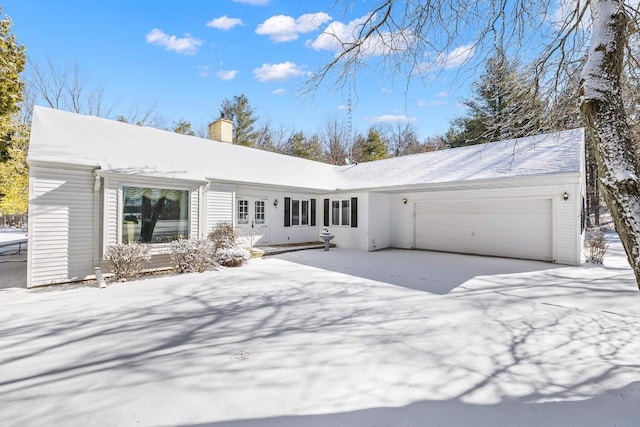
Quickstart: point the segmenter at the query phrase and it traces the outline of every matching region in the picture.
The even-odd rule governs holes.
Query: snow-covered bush
[[[151,256],[148,246],[137,242],[123,244],[109,245],[105,253],[105,258],[111,263],[114,279],[118,281],[123,281],[137,277],[141,273],[145,263],[150,262]]]
[[[214,228],[209,234],[208,237],[211,242],[213,242],[214,248],[214,252],[223,249],[233,248],[236,246],[237,234],[232,224],[228,222],[223,222],[217,224]]]
[[[594,231],[589,234],[587,241],[588,249],[588,261],[598,264],[602,264],[604,256],[607,250],[609,245],[606,241],[604,233],[600,231]]]
[[[173,266],[178,272],[204,272],[211,261],[213,253],[213,245],[211,241],[205,239],[201,240],[197,239],[182,239],[171,242],[169,249]]]
[[[229,267],[237,267],[242,265],[242,264],[250,259],[250,252],[245,249],[237,247],[220,249],[215,252],[214,256],[214,260],[218,263],[224,266]]]

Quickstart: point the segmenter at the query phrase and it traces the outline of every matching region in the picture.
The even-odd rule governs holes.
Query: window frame
[[[314,199],[308,198],[285,198],[285,202],[289,206],[288,215],[288,223],[285,219],[285,227],[315,227],[316,225],[314,220],[314,216],[312,212],[313,207],[315,207]],[[285,209],[285,215],[287,214],[286,207]]]
[[[346,197],[348,198],[330,199],[325,199],[325,226],[357,228],[357,197]]]
[[[125,244],[125,230],[124,230],[126,214],[125,209],[127,206],[125,193],[127,188],[137,188],[164,191],[177,191],[182,193],[186,196],[185,201],[184,212],[186,218],[175,220],[176,221],[184,221],[186,225],[184,235],[185,238],[190,238],[192,231],[192,209],[193,197],[192,193],[195,189],[188,187],[181,187],[169,185],[165,185],[161,183],[126,181],[116,182],[117,194],[117,202],[115,205],[117,212],[116,218],[117,220],[116,240],[117,244]],[[131,241],[147,245],[153,248],[160,248],[168,246],[172,240],[162,241],[140,241],[135,239]],[[108,181],[105,181],[105,189],[109,186]],[[108,229],[105,226],[105,237]],[[108,197],[105,191],[105,200]],[[105,218],[108,215],[105,209]],[[104,241],[108,241],[107,236]]]

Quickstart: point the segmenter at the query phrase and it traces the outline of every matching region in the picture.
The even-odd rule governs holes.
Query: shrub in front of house
[[[237,233],[231,223],[227,222],[223,222],[217,224],[208,236],[209,239],[213,244],[214,249],[213,254],[213,260],[219,264],[228,267],[236,267],[240,266],[250,258],[250,252],[245,249],[237,247]]]
[[[229,267],[238,267],[250,259],[250,252],[245,249],[237,247],[230,248],[218,249],[214,255],[214,260],[218,263],[224,266]]]
[[[109,245],[105,253],[105,257],[111,264],[113,274],[116,281],[124,281],[135,278],[140,275],[143,269],[144,265],[150,261],[151,255],[148,246],[137,242],[123,244]]]
[[[172,241],[169,249],[171,257],[173,268],[180,273],[189,272],[204,272],[211,263],[214,250],[212,242],[206,239],[181,239]]]
[[[228,222],[223,222],[217,224],[211,232],[209,233],[208,238],[214,245],[214,251],[217,251],[221,249],[225,249],[234,248],[236,245],[237,237],[237,233],[234,228],[232,224]]]
[[[587,256],[589,261],[596,264],[602,264],[604,257],[609,246],[602,231],[594,231],[590,232],[587,240],[588,252]]]

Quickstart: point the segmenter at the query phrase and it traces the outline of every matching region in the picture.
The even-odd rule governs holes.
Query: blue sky
[[[189,120],[197,130],[218,116],[222,99],[245,93],[262,123],[268,120],[272,127],[312,133],[321,130],[323,124],[332,119],[346,119],[347,92],[336,91],[328,80],[313,97],[300,95],[300,90],[306,78],[331,59],[335,52],[330,39],[321,35],[328,29],[348,32],[351,24],[366,15],[373,2],[358,0],[349,10],[334,6],[334,0],[301,1],[297,0],[214,0],[205,1],[129,0],[97,1],[79,0],[9,0],[2,3],[2,12],[12,18],[14,31],[20,43],[25,44],[30,59],[44,65],[49,57],[56,62],[77,63],[92,82],[104,84],[106,97],[125,109],[134,102],[143,106],[155,103],[166,127],[180,119]],[[463,113],[459,103],[465,96],[469,79],[455,79],[455,61],[423,81],[416,81],[407,89],[405,80],[377,70],[365,71],[359,75],[356,91],[352,96],[353,131],[364,133],[370,125],[410,122],[417,127],[421,138],[441,134],[448,128],[450,120]]]

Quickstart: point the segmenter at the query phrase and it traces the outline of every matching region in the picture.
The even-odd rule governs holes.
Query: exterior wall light
[[[278,199],[276,199],[278,198],[274,199],[273,206],[277,208],[278,204]]]
[[[408,200],[406,197],[402,199],[403,204],[404,204],[406,205],[408,201]]]
[[[569,194],[566,192],[564,192],[562,196],[563,200],[567,201],[569,198]]]

